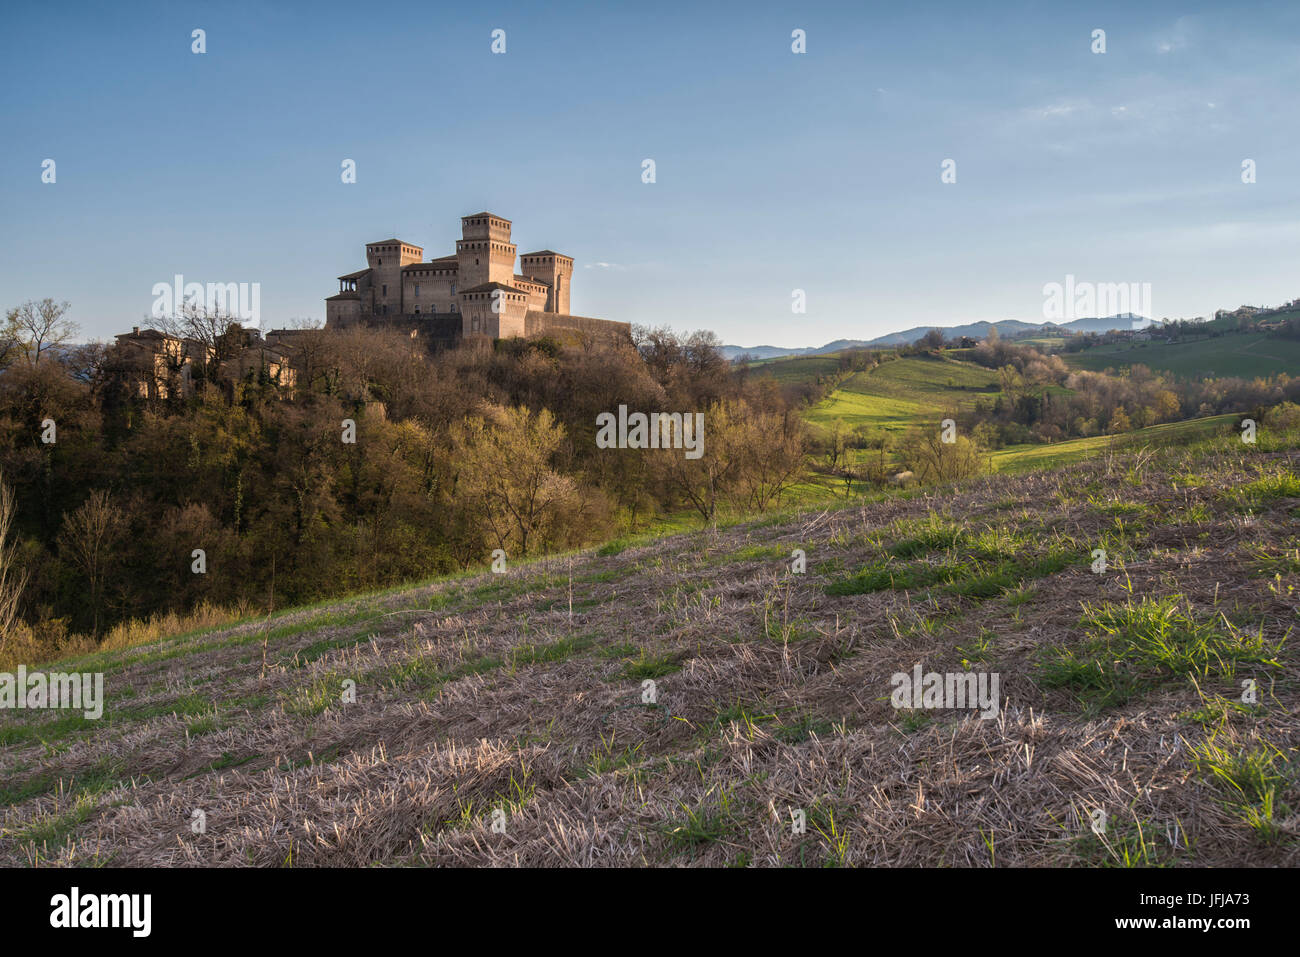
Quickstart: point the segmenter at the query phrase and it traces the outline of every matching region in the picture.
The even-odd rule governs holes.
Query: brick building
[[[559,338],[602,339],[628,338],[630,324],[569,314],[574,259],[548,249],[518,255],[520,273],[515,272],[517,247],[511,240],[511,222],[487,211],[462,217],[462,238],[456,242],[456,253],[425,261],[422,247],[396,239],[366,244],[367,268],[338,277],[340,292],[326,299],[326,328],[340,329],[358,325],[390,325],[436,340],[490,339],[551,335]]]

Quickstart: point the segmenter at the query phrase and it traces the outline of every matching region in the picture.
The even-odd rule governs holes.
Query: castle
[[[518,257],[522,273],[514,273],[517,246],[511,242],[511,222],[488,212],[462,217],[462,238],[456,242],[456,253],[426,262],[421,247],[395,239],[366,244],[368,268],[339,277],[340,293],[326,298],[326,329],[338,330],[359,327],[398,329],[434,348],[464,340],[489,344],[495,339],[546,337],[583,347],[631,340],[631,324],[569,314],[573,258],[547,249]],[[217,359],[217,345],[178,333],[138,328],[116,337],[117,368],[134,393],[147,400],[194,394],[194,369]],[[222,336],[219,370],[227,389],[240,380],[259,380],[291,392],[298,386],[302,343],[311,330],[277,329],[263,334],[255,327]]]
[[[453,254],[423,262],[423,247],[395,239],[366,244],[367,268],[339,277],[339,293],[326,299],[326,329],[343,329],[358,325],[395,327],[430,340],[431,344],[463,339],[489,341],[496,339],[547,335],[562,339],[585,341],[629,338],[631,324],[569,314],[573,258],[547,249],[518,256],[521,273],[515,273],[516,246],[511,240],[512,222],[487,211],[462,217],[462,235]]]

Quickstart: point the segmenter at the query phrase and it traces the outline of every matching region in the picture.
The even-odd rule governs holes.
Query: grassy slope
[[[0,863],[237,864],[922,864],[959,866],[1134,863],[1296,865],[1299,797],[1289,763],[1300,743],[1294,631],[1300,571],[1292,513],[1300,502],[1300,453],[1243,446],[1227,435],[1206,450],[1158,449],[1154,457],[1094,459],[1055,473],[1032,473],[695,533],[360,597],[68,663],[104,671],[108,698],[104,720],[30,711],[0,713]],[[990,722],[944,710],[897,711],[889,705],[891,674],[923,669],[996,671],[1005,711]],[[1243,677],[1259,681],[1259,705],[1236,705]],[[1092,836],[1089,814],[1099,806],[1110,816],[1105,839]],[[1087,566],[1092,548],[1106,547],[1112,567],[1096,575]],[[807,575],[788,573],[791,549],[807,551]],[[806,810],[807,834],[791,834],[789,809]],[[508,814],[506,834],[492,833],[487,818],[498,807]],[[206,812],[207,834],[190,833],[193,810]],[[357,703],[340,703],[343,681],[356,680]],[[643,702],[643,681],[657,681],[657,703]]]
[[[996,376],[989,370],[960,358],[967,350],[953,350],[956,360],[927,357],[910,357],[886,362],[872,371],[855,374],[827,398],[806,413],[806,419],[816,428],[825,430],[838,420],[849,430],[863,424],[899,434],[918,421],[936,419],[973,404],[978,397],[995,398],[999,391]],[[1103,436],[1073,439],[1051,444],[1031,444],[1009,447],[992,453],[992,468],[998,472],[1020,472],[1075,462],[1110,448],[1170,442],[1182,443],[1224,431],[1234,416],[1218,416],[1163,424],[1115,437]],[[786,382],[835,371],[835,360],[824,357],[773,360],[764,372]],[[833,501],[844,494],[840,483],[819,477],[797,486],[792,492],[793,501],[810,506],[820,501]],[[871,451],[855,450],[856,461],[871,457]]]
[[[839,369],[839,353],[833,353],[824,355],[790,358],[782,357],[750,363],[754,373],[772,377],[782,384],[807,380],[822,375],[832,375]]]
[[[1230,432],[1239,416],[1229,414],[1177,422],[1165,423],[1117,436],[1096,436],[1072,439],[1050,444],[1029,444],[1009,447],[995,451],[991,456],[993,469],[997,472],[1022,472],[1032,469],[1050,467],[1078,461],[1105,451],[1110,448],[1128,449],[1186,443]]]
[[[823,431],[838,420],[850,429],[863,425],[899,433],[921,420],[935,420],[960,408],[969,408],[980,395],[993,400],[999,392],[995,373],[961,358],[967,350],[950,350],[952,358],[910,357],[887,362],[872,371],[854,374],[830,396],[806,413],[807,421]],[[1101,436],[1073,439],[1051,444],[1028,444],[997,450],[991,457],[995,472],[1017,472],[1075,462],[1113,447],[1170,442],[1183,443],[1224,431],[1233,416],[1216,416],[1154,426],[1117,437]],[[784,382],[833,371],[834,361],[817,359],[774,360],[768,368]],[[1262,335],[1239,337],[1226,336],[1214,341],[1224,348],[1245,349],[1234,360],[1249,365],[1264,348]],[[843,492],[837,484],[815,480],[797,489],[796,499],[809,503]],[[1195,374],[1208,359],[1201,343],[1192,343],[1195,348],[1184,357],[1177,351],[1186,347],[1168,347],[1177,369],[1192,368]],[[1118,364],[1112,347],[1107,347],[1109,358],[1103,361],[1101,348],[1081,355],[1097,357],[1091,367],[1103,369]],[[1300,372],[1300,344],[1294,344],[1297,361],[1286,370]],[[856,459],[869,457],[871,452],[857,451]],[[1268,340],[1269,349],[1282,340]],[[1129,362],[1146,361],[1130,357]]]
[[[864,425],[898,433],[924,418],[935,420],[973,403],[979,395],[996,395],[996,377],[988,370],[968,362],[930,357],[907,357],[885,362],[871,371],[853,374],[827,398],[805,413],[805,418],[816,430],[825,431],[838,421],[848,430]],[[841,497],[844,491],[840,482],[818,475],[795,487],[790,494],[794,502],[808,505]],[[823,372],[806,358],[773,363],[773,371],[783,381],[789,381]],[[865,460],[873,454],[868,450],[851,450],[853,461]]]
[[[808,412],[807,419],[815,426],[826,428],[838,419],[851,429],[862,424],[895,432],[903,430],[922,417],[938,418],[973,404],[977,397],[995,395],[998,390],[996,374],[970,363],[926,356],[903,358],[885,362],[873,370],[855,374],[829,397]]]
[[[1282,373],[1300,376],[1300,342],[1271,337],[1261,333],[1236,333],[1215,338],[1172,344],[1157,342],[1108,345],[1062,356],[1071,367],[1101,372],[1108,368],[1118,369],[1141,363],[1156,371],[1166,371],[1183,378],[1244,377],[1269,377]]]

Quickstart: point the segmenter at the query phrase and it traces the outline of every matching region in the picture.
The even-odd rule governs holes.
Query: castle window
[[[382,288],[382,292],[381,294],[385,296],[387,295],[387,288],[386,284],[383,284],[381,288]]]
[[[415,297],[420,297],[420,284],[416,282],[414,289],[414,293]]]

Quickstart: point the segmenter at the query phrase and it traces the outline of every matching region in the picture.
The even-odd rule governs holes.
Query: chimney
[[[140,331],[139,327],[137,326],[133,328],[133,335],[138,336]]]

